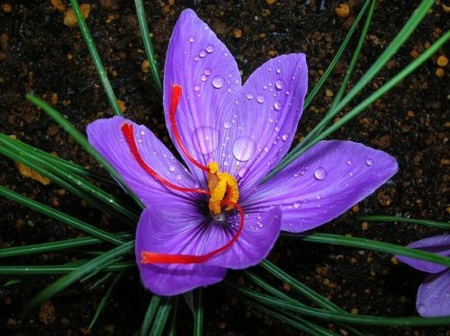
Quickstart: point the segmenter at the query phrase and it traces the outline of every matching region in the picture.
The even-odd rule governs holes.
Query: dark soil
[[[403,245],[444,231],[401,223],[363,223],[355,217],[360,214],[383,214],[442,221],[450,221],[450,156],[449,147],[450,125],[450,65],[438,67],[438,56],[450,57],[449,45],[355,120],[334,134],[332,138],[349,139],[382,149],[396,157],[400,168],[399,173],[376,193],[318,231],[368,238]],[[79,29],[63,25],[64,15],[47,1],[3,1],[0,10],[0,131],[41,149],[100,172],[101,168],[90,158],[45,114],[27,101],[23,95],[30,92],[50,102],[82,132],[92,120],[112,115]],[[215,1],[187,1],[147,1],[146,11],[159,64],[163,64],[167,42],[179,13],[188,5],[194,6],[201,18],[208,22],[236,57],[245,77],[269,58],[285,53],[306,52],[310,71],[310,87],[314,86],[332,59],[345,36],[349,25],[361,6],[361,1],[353,0],[350,18],[341,19],[335,15],[332,1],[327,10],[317,11],[314,0],[308,7],[301,1]],[[269,258],[279,266],[349,312],[382,316],[415,316],[415,292],[425,275],[395,261],[391,255],[284,239],[279,242]],[[161,100],[149,74],[140,69],[145,57],[132,1],[91,1],[91,10],[87,22],[117,96],[126,105],[126,116],[150,127],[160,138],[167,140],[162,114]],[[25,304],[37,293],[58,278],[47,276],[0,276],[0,335],[84,335],[109,282],[90,290],[91,282],[73,286],[24,318],[19,315]],[[250,308],[213,286],[205,291],[206,304],[205,329],[209,335],[299,335],[296,331]],[[76,231],[4,199],[0,199],[0,248],[64,239],[79,236]],[[129,273],[112,296],[91,335],[132,335],[140,327],[150,295],[140,287],[137,273]],[[55,185],[46,186],[20,175],[13,162],[3,157],[0,161],[0,184],[108,230],[101,213]],[[412,14],[419,1],[380,0],[351,85],[369,68]],[[358,97],[359,102],[396,74],[450,28],[450,14],[437,3],[419,28],[375,80]],[[299,140],[321,119],[338,90],[352,53],[354,42],[311,107],[306,110],[298,130]],[[70,262],[71,255],[57,252],[18,260],[1,260],[2,264],[56,264]],[[390,335],[449,335],[450,327],[430,329],[389,329]],[[182,322],[179,335],[191,334],[191,320],[188,309],[182,304]],[[23,280],[18,285],[4,286],[9,280]],[[289,293],[289,287],[273,282]],[[231,277],[239,277],[239,273],[231,272]],[[450,6],[449,1],[435,1]],[[246,285],[246,279],[237,279]]]

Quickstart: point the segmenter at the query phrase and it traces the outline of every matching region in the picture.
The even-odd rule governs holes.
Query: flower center
[[[182,88],[178,85],[174,85],[173,88],[171,105],[170,106],[169,117],[174,137],[184,155],[197,167],[206,172],[208,183],[208,190],[193,188],[186,188],[175,185],[165,179],[147,165],[141,156],[137,147],[133,127],[131,124],[125,123],[121,126],[121,130],[134,158],[145,171],[159,182],[170,189],[188,193],[200,193],[209,195],[209,209],[215,221],[225,222],[225,216],[223,210],[230,211],[237,208],[240,216],[239,226],[232,238],[224,245],[210,252],[203,255],[170,254],[144,251],[141,254],[141,263],[146,264],[150,264],[161,263],[165,264],[176,263],[184,264],[201,263],[205,262],[212,257],[230,248],[237,240],[242,232],[244,224],[244,213],[242,208],[238,204],[239,192],[236,179],[230,174],[226,172],[221,172],[219,166],[216,162],[211,162],[204,166],[195,160],[187,150],[184,145],[178,130],[177,122],[175,116],[177,107],[181,98]]]

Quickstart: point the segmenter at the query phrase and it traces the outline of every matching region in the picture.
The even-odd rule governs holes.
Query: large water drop
[[[215,76],[212,81],[212,83],[213,87],[218,89],[222,88],[225,82],[224,78],[221,76]]]
[[[203,126],[194,130],[193,137],[193,142],[195,150],[199,153],[204,155],[212,153],[218,146],[219,132],[215,128],[207,126]]]
[[[326,178],[328,173],[325,168],[321,167],[319,167],[314,171],[314,175],[317,180],[322,180]]]
[[[242,137],[237,138],[233,145],[233,147],[232,151],[235,158],[240,161],[246,161],[250,160],[253,156],[256,150],[256,145],[255,141],[251,138],[247,136],[240,136]]]

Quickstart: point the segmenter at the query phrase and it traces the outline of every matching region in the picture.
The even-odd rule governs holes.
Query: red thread
[[[203,263],[218,254],[226,250],[232,246],[237,240],[242,232],[244,225],[244,213],[242,208],[238,204],[226,201],[222,202],[227,205],[232,205],[238,209],[240,216],[239,227],[232,239],[227,243],[219,248],[208,253],[203,255],[195,255],[173,254],[169,254],[150,252],[145,251],[141,252],[141,263],[146,264],[169,264],[173,263],[184,264]]]
[[[134,139],[134,135],[133,124],[125,123],[121,126],[121,130],[123,134],[133,156],[138,163],[145,171],[162,184],[172,189],[183,192],[190,192],[206,194],[210,195],[210,192],[206,190],[195,188],[186,188],[175,185],[166,180],[156,173],[153,169],[148,166],[142,158],[138,150],[136,143]]]
[[[172,129],[175,139],[181,150],[192,163],[199,168],[204,171],[209,173],[210,169],[202,165],[195,160],[187,150],[182,142],[182,140],[178,130],[177,122],[175,116],[178,104],[181,98],[182,92],[182,86],[175,84],[172,88],[172,96],[169,113],[169,117],[172,127]]]

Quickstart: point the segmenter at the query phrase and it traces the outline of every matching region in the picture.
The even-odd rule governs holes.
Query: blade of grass
[[[103,269],[103,266],[113,260],[119,261],[121,259],[133,249],[134,241],[130,241],[119,246],[104,253],[98,257],[87,262],[81,267],[62,277],[45,289],[36,295],[29,303],[25,309],[25,313],[34,308],[42,302],[50,298],[63,290],[91,272],[95,272],[99,269]]]
[[[71,5],[74,11],[82,34],[92,59],[95,67],[100,79],[108,99],[109,104],[112,109],[114,114],[121,116],[122,114],[117,99],[110,83],[108,79],[107,74],[96,48],[95,44],[82,14],[79,7],[77,0],[70,0]]]
[[[158,90],[159,93],[162,97],[162,88],[161,77],[156,60],[152,43],[147,24],[146,17],[142,0],[135,0],[135,4],[137,17],[144,46],[152,75],[153,81]]]
[[[195,290],[196,298],[196,300],[195,300],[197,304],[194,315],[194,322],[193,335],[195,336],[199,335],[203,335],[203,315],[204,311],[203,306],[203,288],[199,288]]]
[[[165,330],[172,306],[173,298],[171,297],[164,297],[160,306],[157,311],[153,326],[149,334],[149,336],[160,336],[164,335],[164,330]]]
[[[363,221],[372,221],[395,222],[400,222],[423,225],[430,227],[446,229],[450,229],[450,222],[442,222],[425,219],[416,219],[406,218],[391,216],[386,216],[380,215],[382,216],[358,216],[357,219]]]
[[[142,207],[144,207],[142,203],[126,184],[122,178],[106,160],[92,147],[84,136],[70,123],[56,110],[42,100],[32,95],[28,94],[27,93],[26,97],[29,101],[43,110],[63,128],[79,145],[99,163],[103,166],[112,177],[129,193],[136,203]]]
[[[143,321],[143,323],[139,332],[139,336],[144,336],[149,335],[149,331],[152,324],[156,316],[157,311],[161,303],[162,298],[159,296],[154,295],[151,299],[145,315]]]
[[[303,241],[326,244],[353,247],[396,255],[400,255],[412,258],[428,261],[446,266],[450,266],[450,257],[445,257],[428,252],[414,249],[410,249],[402,246],[363,238],[351,237],[329,234],[320,233],[302,234],[281,233],[280,234],[283,238],[300,239]]]
[[[106,305],[107,302],[112,292],[117,285],[123,277],[124,273],[125,272],[120,272],[115,278],[112,284],[109,286],[108,290],[103,297],[98,306],[95,313],[93,318],[88,328],[90,330],[91,330]]]
[[[405,42],[423,19],[426,15],[430,7],[434,4],[434,0],[424,0],[403,27],[391,43],[377,60],[364,75],[355,85],[351,91],[335,106],[334,110],[330,110],[312,132],[325,126],[360,93],[379,72]],[[406,67],[403,71],[388,82],[380,89],[375,92],[350,112],[346,114],[339,121],[317,136],[306,145],[298,144],[266,178],[266,180],[281,170],[320,140],[322,140],[365,109],[369,105],[378,99],[431,56],[434,52],[448,40],[450,36],[450,32],[448,32],[432,45],[433,53],[428,49],[419,57]]]
[[[21,204],[52,218],[84,232],[103,241],[106,241],[116,245],[121,245],[126,241],[114,235],[75,218],[36,201],[12,191],[0,185],[0,195],[5,197],[16,203]]]

